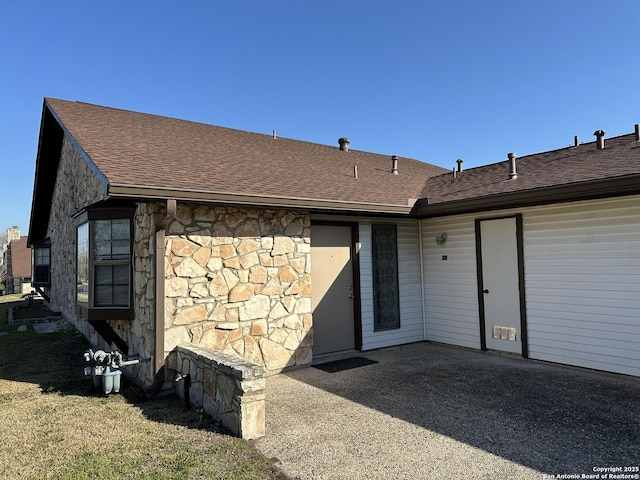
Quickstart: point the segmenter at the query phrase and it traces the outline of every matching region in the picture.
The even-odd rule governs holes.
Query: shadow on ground
[[[144,390],[122,377],[120,392],[106,395],[95,388],[92,377],[84,375],[84,369],[87,364],[84,359],[84,353],[89,349],[89,345],[84,337],[73,328],[58,332],[37,334],[31,321],[23,322],[17,315],[12,325],[0,319],[0,378],[9,381],[37,384],[43,394],[74,395],[78,396],[112,398],[114,402],[123,399],[127,402],[138,407],[147,418],[153,421],[212,431],[217,433],[228,434],[226,430],[210,417],[187,408],[183,400],[173,394],[150,398]],[[13,307],[15,312],[22,312],[26,319],[26,299],[0,304],[1,311]],[[23,331],[17,330],[22,326],[27,329]],[[41,307],[35,305],[36,310]]]
[[[329,374],[313,368],[288,372],[286,376],[364,406],[533,469],[551,474],[564,473],[593,473],[593,467],[620,466],[637,466],[640,455],[640,379],[556,365],[429,343],[419,343],[359,354],[380,363]],[[315,414],[310,410],[309,419]]]

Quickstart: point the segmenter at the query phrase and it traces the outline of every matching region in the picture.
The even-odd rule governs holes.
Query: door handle
[[[483,292],[483,293],[488,294],[489,292],[489,290],[488,289],[484,289]]]
[[[354,297],[354,295],[353,294],[349,294],[348,298],[351,299],[355,298]]]

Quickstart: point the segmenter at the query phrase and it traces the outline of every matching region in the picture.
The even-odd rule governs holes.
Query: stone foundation
[[[189,395],[192,408],[199,408],[219,422],[233,434],[244,439],[256,439],[265,435],[265,372],[263,367],[253,364],[234,356],[210,350],[190,344],[178,345],[168,361],[173,378],[189,375],[190,384]],[[176,383],[177,394],[184,398],[184,379]]]

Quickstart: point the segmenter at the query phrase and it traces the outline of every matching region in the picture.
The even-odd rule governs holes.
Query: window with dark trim
[[[374,307],[374,331],[394,329],[400,328],[398,273],[397,244],[397,226],[393,224],[372,224],[372,260]]]
[[[132,264],[131,260],[132,244],[132,224],[131,219],[132,211],[114,210],[88,210],[76,219],[77,226],[76,297],[79,313],[89,320],[124,319],[132,318]]]
[[[51,268],[51,249],[49,241],[42,241],[44,242],[33,244],[32,249],[33,259],[32,286],[50,286],[51,282],[51,278],[50,274]]]

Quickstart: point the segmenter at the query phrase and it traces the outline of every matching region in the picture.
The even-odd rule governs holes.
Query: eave
[[[289,197],[278,197],[222,192],[185,190],[139,185],[109,184],[108,191],[109,196],[113,198],[125,198],[133,200],[150,200],[171,198],[178,201],[200,203],[230,204],[248,206],[280,208],[290,208],[314,211],[341,212],[368,214],[381,214],[410,215],[415,203],[415,199],[408,199],[406,205],[375,203],[352,202],[326,199],[321,199]]]
[[[557,203],[640,194],[640,174],[632,174],[619,177],[589,181],[571,184],[537,188],[526,190],[469,198],[447,202],[429,203],[428,199],[422,199],[418,200],[412,213],[419,218],[428,218],[503,209],[525,207]]]

